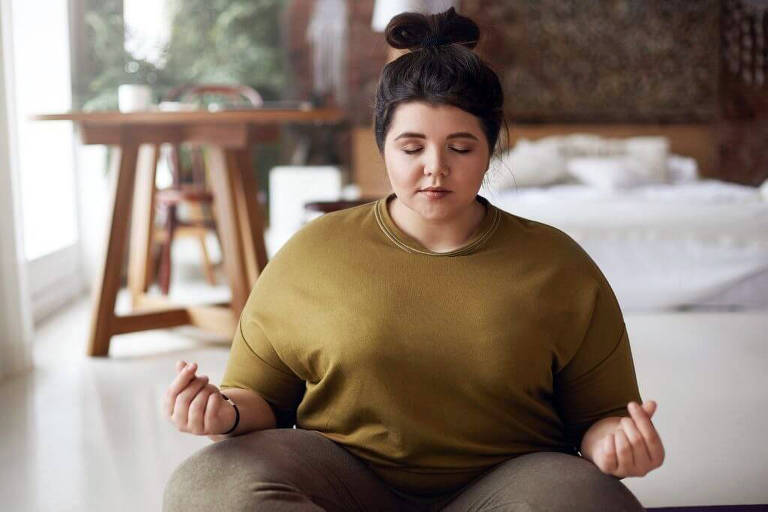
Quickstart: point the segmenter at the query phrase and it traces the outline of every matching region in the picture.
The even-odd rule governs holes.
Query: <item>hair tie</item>
[[[430,34],[422,40],[421,45],[423,48],[435,47],[450,43],[450,40],[438,34]]]
[[[236,416],[235,415],[235,420],[234,424],[230,429],[223,433],[218,435],[227,435],[231,433],[236,429],[239,424],[240,419],[240,415],[239,410],[236,404],[226,395],[222,393],[221,396],[227,401],[234,407]]]

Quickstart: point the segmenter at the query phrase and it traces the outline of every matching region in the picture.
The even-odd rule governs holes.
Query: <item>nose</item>
[[[447,175],[450,171],[448,167],[447,159],[440,148],[434,148],[430,151],[425,151],[424,172],[427,175],[431,175],[440,174]]]

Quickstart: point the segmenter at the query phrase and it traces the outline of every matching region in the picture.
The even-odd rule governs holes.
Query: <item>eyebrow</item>
[[[475,140],[479,140],[474,134],[467,132],[459,132],[448,135],[447,139],[460,138],[470,138]],[[393,139],[396,140],[403,138],[409,137],[416,138],[421,138],[425,139],[426,137],[423,133],[409,132],[404,132]]]

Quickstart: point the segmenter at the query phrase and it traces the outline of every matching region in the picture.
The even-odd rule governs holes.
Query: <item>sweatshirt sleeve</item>
[[[584,434],[595,421],[612,416],[630,416],[626,405],[631,401],[641,402],[633,360],[626,327],[618,302],[606,279],[600,274],[601,284],[596,295],[591,320],[584,337],[572,359],[554,377],[554,401],[564,425],[565,438],[579,451]]]
[[[256,321],[252,319],[244,323],[244,318],[247,314],[247,307],[237,325],[224,375],[221,382],[220,388],[240,388],[253,390],[270,403],[278,419],[278,427],[291,425],[281,425],[290,421],[290,417],[283,420],[285,413],[294,414],[303,396],[305,384],[281,359],[272,344]],[[242,328],[247,325],[247,332]]]

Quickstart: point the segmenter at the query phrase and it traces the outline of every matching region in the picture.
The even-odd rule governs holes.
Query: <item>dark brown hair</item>
[[[495,152],[501,127],[504,123],[503,102],[503,91],[498,76],[473,50],[479,40],[480,30],[472,19],[458,14],[452,6],[446,11],[431,15],[414,12],[401,13],[391,19],[385,30],[386,41],[394,48],[412,50],[389,63],[383,68],[377,88],[374,106],[374,118],[376,142],[381,154],[384,149],[384,142],[396,107],[403,102],[422,101],[432,104],[445,104],[455,106],[477,117],[483,127],[491,157]]]

